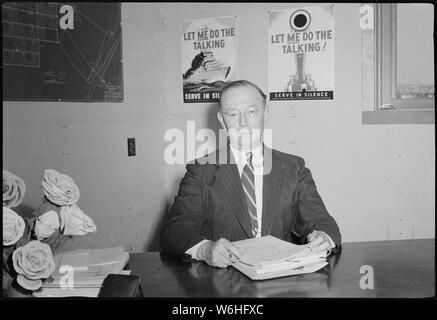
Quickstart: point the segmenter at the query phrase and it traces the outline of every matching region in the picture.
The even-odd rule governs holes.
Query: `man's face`
[[[265,122],[267,119],[268,108],[264,105],[262,97],[256,89],[250,86],[229,89],[221,98],[221,108],[218,114],[218,118],[223,128],[227,130],[230,138],[230,143],[235,147],[242,150],[253,149],[257,147],[261,142]]]

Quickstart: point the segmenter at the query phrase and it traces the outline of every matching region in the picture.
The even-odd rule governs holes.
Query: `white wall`
[[[232,15],[237,15],[238,53],[238,77],[251,80],[267,91],[267,10],[294,8],[296,4],[221,3],[122,3],[123,57],[125,103],[87,103],[3,102],[3,168],[12,171],[26,181],[27,191],[23,204],[16,210],[27,215],[39,204],[43,193],[40,185],[44,169],[52,168],[72,176],[81,190],[80,207],[95,220],[99,232],[75,240],[74,247],[103,247],[121,245],[130,251],[156,250],[159,227],[167,207],[173,200],[185,170],[184,165],[167,166],[163,159],[165,129],[186,128],[187,120],[195,120],[197,129],[205,127],[218,128],[215,104],[182,104],[180,33],[180,20]],[[359,4],[340,4],[335,6],[335,100],[329,101],[270,102],[271,116],[269,125],[273,130],[273,147],[304,157],[328,209],[338,222],[345,241],[358,241],[434,237],[435,185],[435,152],[434,125],[361,125],[361,57],[359,20]],[[137,153],[136,157],[127,157],[127,137],[136,137]]]
[[[361,31],[359,27],[359,4],[337,4],[335,8],[335,99],[331,101],[312,101],[270,102],[271,117],[269,127],[273,129],[273,148],[302,156],[311,170],[321,195],[328,209],[338,222],[345,241],[360,241],[434,237],[435,205],[435,152],[434,125],[386,125],[362,126],[361,121]],[[239,78],[251,80],[267,91],[267,66],[268,10],[287,9],[307,4],[220,4],[216,3],[202,4],[181,4],[171,3],[163,6],[164,28],[166,47],[165,54],[166,104],[169,111],[167,127],[186,128],[186,120],[195,120],[197,128],[218,126],[215,116],[217,106],[213,104],[183,105],[180,79],[181,67],[180,48],[181,20],[237,15],[237,39],[238,43],[237,64]],[[173,195],[179,186],[175,183],[184,172],[183,166],[167,166],[168,192]]]
[[[166,205],[163,197],[165,193],[164,164],[162,160],[164,125],[165,121],[163,61],[160,53],[163,48],[161,29],[160,4],[122,4],[122,20],[124,88],[125,98],[124,103],[101,103],[5,102],[3,106],[3,168],[13,172],[25,180],[27,189],[23,205],[16,209],[26,215],[40,203],[43,194],[41,183],[44,169],[51,168],[68,174],[73,177],[81,192],[79,207],[92,218],[97,226],[97,233],[76,238],[72,247],[102,247],[122,245],[129,250],[138,251],[157,248],[155,233]],[[127,157],[127,137],[136,137],[136,157]]]

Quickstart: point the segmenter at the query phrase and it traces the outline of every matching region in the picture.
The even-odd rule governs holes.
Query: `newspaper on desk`
[[[328,264],[326,258],[329,252],[325,251],[314,251],[307,245],[296,245],[269,235],[261,237],[232,242],[242,253],[244,257],[232,264],[232,266],[253,280],[261,280],[300,274],[314,272],[322,268]]]
[[[70,297],[74,296],[89,297],[97,297],[103,282],[107,275],[111,273],[120,274],[130,274],[130,271],[123,270],[129,259],[129,254],[124,251],[123,247],[113,247],[115,248],[97,249],[80,249],[59,254],[54,256],[56,267],[55,271],[49,280],[45,282],[40,290],[34,291],[34,296],[39,297]]]

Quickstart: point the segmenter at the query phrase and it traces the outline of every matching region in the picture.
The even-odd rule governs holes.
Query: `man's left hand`
[[[326,233],[322,231],[315,230],[310,234],[309,234],[307,238],[309,245],[309,247],[314,249],[316,251],[320,251],[327,250],[328,252],[332,250],[333,248],[332,244],[332,240],[330,238]]]

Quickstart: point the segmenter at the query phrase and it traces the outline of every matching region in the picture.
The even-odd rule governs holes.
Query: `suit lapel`
[[[264,168],[263,191],[262,233],[262,235],[267,235],[271,233],[272,224],[276,217],[278,210],[276,209],[279,205],[280,192],[283,186],[283,178],[278,160],[275,155],[270,148],[264,147]]]

